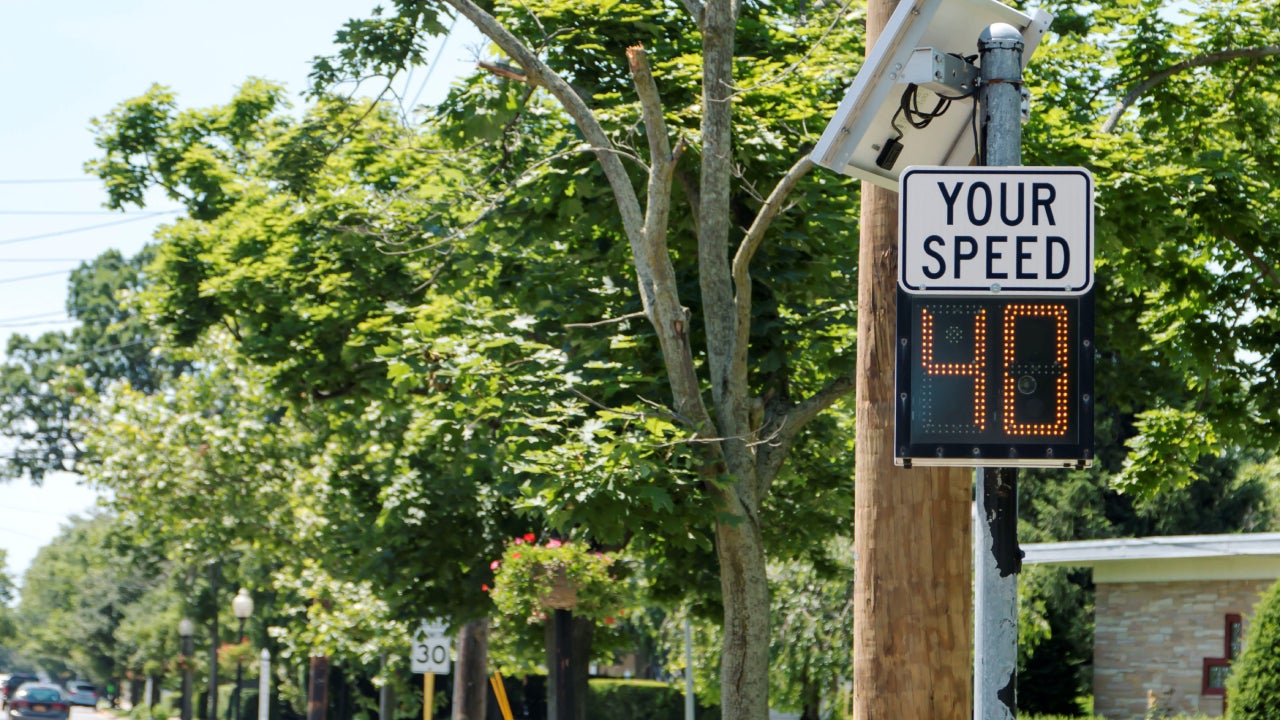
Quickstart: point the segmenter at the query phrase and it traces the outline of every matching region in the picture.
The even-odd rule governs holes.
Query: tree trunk
[[[453,720],[485,720],[487,711],[488,682],[487,677],[487,656],[489,629],[489,622],[487,618],[463,625],[458,637],[458,649],[453,698]]]
[[[820,720],[821,703],[820,688],[813,680],[807,670],[802,681],[802,710],[800,720]]]
[[[590,700],[589,695],[590,663],[595,626],[592,621],[579,617],[574,617],[572,629],[572,645],[574,662],[571,675],[575,705],[573,716],[574,720],[587,720]]]
[[[325,720],[328,707],[328,692],[330,663],[328,656],[311,656],[310,661],[310,679],[308,692],[307,713],[307,720]]]
[[[566,613],[569,627],[566,637],[568,647],[558,650],[554,618],[548,618],[544,633],[548,673],[546,680],[547,710],[546,716],[548,720],[557,720],[566,717],[576,720],[586,720],[589,685],[589,665],[594,634],[594,625],[590,620],[573,616],[571,611],[555,611]],[[564,657],[557,657],[562,653],[567,656],[567,693],[556,692],[559,685]],[[560,708],[561,694],[569,695],[572,707],[566,712]]]
[[[971,704],[971,471],[963,469],[903,469],[894,467],[893,437],[895,352],[897,195],[863,182],[859,266],[855,509],[854,720],[913,718],[954,720],[969,719]],[[870,0],[868,12],[868,49],[894,8],[893,0]]]
[[[717,524],[717,550],[720,569],[724,615],[721,672],[722,719],[727,720],[766,720],[768,716],[768,669],[770,608],[766,570],[766,557],[757,516],[752,514],[738,514],[734,523],[721,522]]]

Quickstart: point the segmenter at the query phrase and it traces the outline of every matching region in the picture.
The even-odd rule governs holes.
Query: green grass
[[[1097,715],[1076,716],[1058,715],[1047,715],[1023,714],[1019,713],[1020,720],[1106,720],[1103,716]],[[1199,715],[1175,715],[1162,718],[1162,720],[1210,720],[1209,716]]]

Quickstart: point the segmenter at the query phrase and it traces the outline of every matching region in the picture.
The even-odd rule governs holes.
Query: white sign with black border
[[[411,650],[411,672],[416,673],[449,674],[451,667],[451,656],[452,650],[451,641],[447,634],[447,627],[443,622],[437,621],[433,622],[423,621],[413,636]]]
[[[938,294],[1083,295],[1093,286],[1094,242],[1093,177],[1087,169],[1075,167],[980,167],[910,166],[901,177],[898,282],[904,292],[916,294]]]

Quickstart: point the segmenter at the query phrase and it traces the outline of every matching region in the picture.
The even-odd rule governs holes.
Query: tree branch
[[[626,50],[629,67],[639,100],[650,153],[650,164],[643,232],[645,248],[655,263],[669,257],[667,234],[670,206],[670,191],[675,163],[672,155],[663,113],[662,103],[643,46],[635,45]]]
[[[680,302],[674,269],[665,246],[656,249],[648,242],[647,221],[634,188],[614,145],[585,101],[566,81],[538,57],[530,48],[472,0],[445,0],[467,18],[521,67],[531,82],[546,88],[572,119],[594,152],[612,190],[631,249],[644,311],[654,327],[660,342],[677,414],[690,418],[700,434],[714,435],[710,415],[702,398],[688,335],[688,321]],[[651,167],[650,174],[658,173],[659,169]]]
[[[781,210],[786,199],[806,174],[815,166],[807,154],[794,164],[777,184],[758,212],[735,254],[732,264],[732,275],[735,293],[736,333],[732,352],[733,374],[746,374],[747,352],[750,324],[751,300],[751,281],[749,268],[751,260],[763,241],[765,234]]]
[[[803,401],[780,412],[771,413],[772,417],[766,421],[766,425],[777,424],[777,429],[774,433],[774,442],[761,447],[759,464],[762,484],[771,482],[777,475],[792,446],[805,425],[840,399],[856,389],[856,381],[853,374],[837,376],[825,386]],[[768,491],[767,485],[762,490]]]
[[[705,15],[705,7],[701,0],[681,0],[682,4],[686,10],[695,21],[699,28],[703,27]]]
[[[1224,237],[1252,262],[1258,270],[1278,288],[1280,288],[1280,277],[1273,268],[1253,252],[1247,248],[1233,235],[1225,233]]]
[[[703,27],[701,158],[698,263],[708,365],[711,378],[712,397],[721,436],[728,438],[743,437],[751,432],[748,402],[749,389],[745,372],[735,374],[732,360],[736,333],[733,291],[730,265],[731,205],[731,185],[733,176],[732,103],[734,32],[737,20],[734,0],[706,0]],[[740,480],[749,480],[754,473],[754,456],[744,442],[725,442],[731,472]],[[758,496],[748,500],[751,507],[758,508]]]
[[[1258,47],[1219,51],[1196,57],[1174,65],[1153,75],[1133,86],[1115,106],[1100,130],[1104,134],[1113,134],[1123,113],[1148,91],[1176,74],[1198,67],[1202,67],[1241,58],[1259,58],[1280,54],[1280,45],[1267,45]]]
[[[621,323],[632,319],[636,319],[645,317],[645,312],[639,311],[613,318],[609,318],[591,323],[565,323],[564,328],[589,328],[602,326],[608,324]]]

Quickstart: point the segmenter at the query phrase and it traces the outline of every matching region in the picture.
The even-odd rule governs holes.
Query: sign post
[[[411,672],[423,674],[423,720],[431,720],[434,703],[434,681],[436,673],[445,674],[450,673],[451,642],[446,633],[447,627],[443,622],[437,621],[433,622],[423,621],[412,638],[411,659]]]
[[[895,433],[895,462],[900,465],[949,465],[977,467],[974,540],[975,592],[974,719],[1009,720],[1016,717],[1017,577],[1022,565],[1017,536],[1017,467],[1087,467],[1093,462],[1093,183],[1089,171],[1078,168],[1020,168],[1023,39],[1015,27],[996,22],[979,36],[982,139],[979,168],[909,167],[901,177],[900,231]]]

